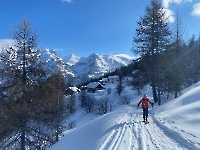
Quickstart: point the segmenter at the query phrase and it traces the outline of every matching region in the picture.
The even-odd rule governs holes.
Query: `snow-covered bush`
[[[101,115],[106,114],[108,110],[109,100],[107,97],[103,97],[99,100],[96,100],[95,103],[94,108],[94,112],[99,115]]]
[[[72,120],[68,122],[67,127],[68,130],[73,129],[76,125],[76,121],[74,120]]]
[[[132,99],[127,95],[121,95],[119,101],[119,105],[128,104],[130,103],[130,99]]]

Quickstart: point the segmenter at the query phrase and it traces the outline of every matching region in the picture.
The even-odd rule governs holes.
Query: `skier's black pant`
[[[144,120],[147,120],[148,114],[148,108],[143,108],[143,116]]]

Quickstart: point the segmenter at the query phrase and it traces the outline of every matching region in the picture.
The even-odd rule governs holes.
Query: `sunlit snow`
[[[137,109],[137,104],[142,95],[137,95],[130,87],[126,87],[122,94],[130,95],[131,99],[131,103],[128,105],[124,105],[117,107],[109,113],[99,117],[79,111],[74,114],[72,118],[77,121],[76,128],[65,132],[65,136],[60,141],[49,148],[49,150],[63,150],[67,149],[72,150],[135,150],[139,149],[152,150],[191,150],[200,149],[200,132],[199,128],[200,122],[200,82],[182,91],[182,95],[176,99],[171,98],[170,100],[165,99],[159,107],[156,103],[153,108],[149,107],[149,124],[145,125],[142,121],[142,108]],[[152,99],[151,88],[147,88],[142,94],[146,94]],[[112,94],[111,96],[113,101],[118,100],[119,96]]]

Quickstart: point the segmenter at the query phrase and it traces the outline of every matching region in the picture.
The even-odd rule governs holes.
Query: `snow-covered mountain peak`
[[[59,67],[62,71],[65,76],[68,83],[76,85],[91,79],[92,78],[98,78],[109,72],[115,71],[118,68],[129,65],[131,62],[133,58],[125,54],[111,55],[103,55],[95,53],[94,53],[87,57],[79,57],[73,54],[65,56],[62,60],[57,54],[56,51],[49,49],[37,49],[40,51],[41,55],[41,60],[44,61],[44,67],[49,65],[48,64]],[[14,40],[10,39],[2,39],[4,40],[0,40],[0,49],[2,49],[5,47],[14,46]]]
[[[71,66],[78,62],[80,59],[81,58],[73,54],[69,55],[68,55],[64,57],[63,56],[63,61],[67,64]]]
[[[87,80],[90,78],[97,78],[111,71],[114,71],[122,66],[126,66],[131,63],[132,59],[129,55],[129,57],[126,55],[121,54],[117,55],[102,55],[95,53],[94,53],[87,57],[81,58],[80,57],[80,61],[75,64],[74,65],[72,68],[77,76],[81,78],[82,81]]]

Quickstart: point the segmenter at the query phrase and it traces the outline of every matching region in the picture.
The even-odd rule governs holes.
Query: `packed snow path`
[[[150,113],[148,119],[150,123],[148,124],[144,124],[142,120],[142,112],[139,110],[134,109],[130,108],[128,115],[126,115],[122,118],[121,122],[116,122],[112,129],[108,132],[107,133],[99,144],[99,147],[96,149],[103,150],[138,150],[153,149],[151,150],[160,149],[175,150],[193,149],[197,149],[192,142],[185,139],[175,132],[170,130],[165,127],[158,121],[152,116],[154,115]]]
[[[62,147],[57,147],[61,150],[67,148],[73,150],[73,149],[80,150],[132,150],[175,150],[173,149],[180,150],[193,150],[200,149],[199,144],[196,146],[193,142],[188,139],[184,138],[184,136],[175,131],[169,129],[160,121],[155,118],[151,107],[149,110],[149,115],[148,119],[150,123],[148,124],[144,124],[142,116],[142,108],[137,109],[132,105],[127,105],[129,106],[124,106],[119,109],[109,113],[96,119],[84,126],[78,129],[77,133],[73,134],[73,132],[67,134],[64,141],[60,141],[64,143],[59,145]],[[74,131],[76,132],[76,128]]]

